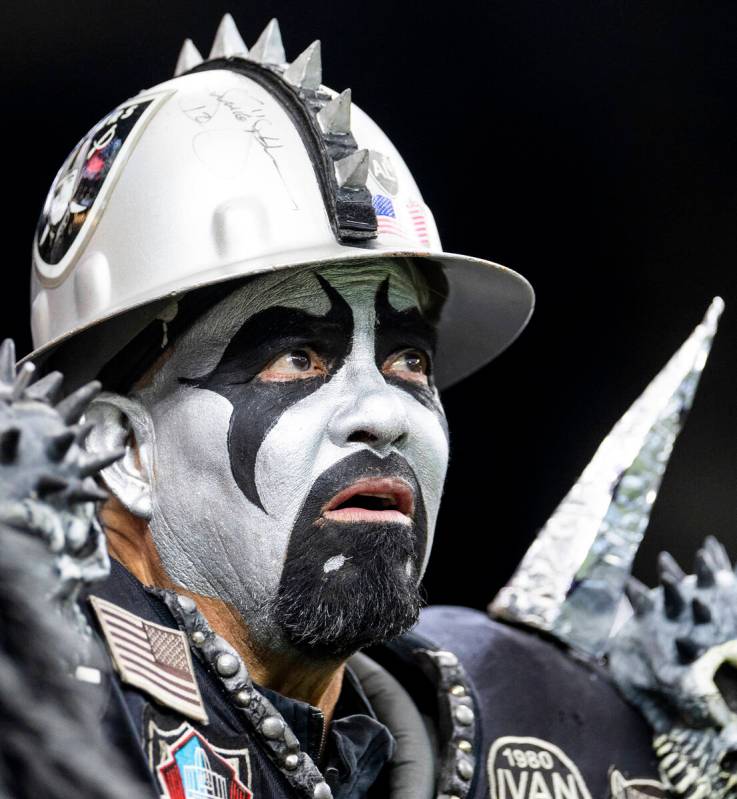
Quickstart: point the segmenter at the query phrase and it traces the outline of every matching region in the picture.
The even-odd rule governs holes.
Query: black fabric
[[[332,723],[328,729],[321,766],[336,799],[383,799],[383,772],[394,753],[394,742],[388,730],[378,721],[353,675],[347,672]],[[216,678],[202,662],[193,657],[197,680],[209,718],[209,725],[187,722],[214,746],[229,750],[249,750],[251,789],[256,797],[294,797],[294,791],[260,746],[243,714],[233,705]],[[107,731],[119,744],[135,750],[130,738],[132,729],[145,752],[150,752],[150,730],[153,725],[164,731],[175,729],[187,720],[173,710],[160,707],[142,692],[114,680],[105,720]],[[176,622],[164,604],[118,563],[112,561],[111,577],[90,592],[115,604],[146,620],[176,629]],[[302,747],[318,762],[323,723],[321,711],[307,704],[285,697],[267,689],[259,689],[273,702],[297,736]],[[161,787],[157,786],[156,794],[161,793]]]
[[[492,620],[480,612],[460,607],[432,607],[423,612],[417,631],[458,655],[474,686],[482,717],[481,767],[478,771],[479,784],[474,796],[498,798],[515,796],[524,778],[522,797],[536,795],[532,781],[535,769],[506,766],[515,749],[525,752],[525,744],[512,745],[503,757],[501,746],[495,763],[487,763],[494,742],[504,737],[541,739],[560,749],[577,767],[593,799],[610,799],[609,776],[611,769],[618,769],[626,778],[657,780],[657,768],[652,752],[650,730],[641,715],[622,699],[603,671],[574,658],[557,645],[533,633]],[[566,779],[557,781],[558,793],[550,782],[546,783],[552,796],[582,796],[569,775],[557,769]],[[498,791],[490,794],[489,766],[496,771]],[[542,775],[534,779],[549,780],[552,770],[536,769]],[[547,795],[541,786],[539,796]],[[571,791],[567,795],[560,786]]]
[[[627,779],[648,779],[645,796],[666,796],[653,786],[657,776],[649,729],[639,714],[622,700],[602,670],[589,666],[536,634],[493,621],[480,612],[462,608],[435,607],[425,610],[416,630],[366,653],[390,672],[408,691],[438,743],[438,692],[431,678],[418,667],[415,651],[440,646],[457,654],[469,677],[480,732],[474,753],[477,769],[470,785],[469,799],[507,799],[551,796],[555,799],[610,799],[610,772],[616,768]],[[351,672],[347,672],[321,765],[336,799],[388,799],[389,764],[393,743],[386,728],[375,719],[373,710]],[[205,666],[195,659],[195,669],[210,719],[210,725],[191,724],[214,745],[230,750],[249,749],[251,768],[251,789],[256,797],[295,797],[295,792],[257,744],[246,721]],[[110,697],[109,730],[120,744],[135,729],[136,743],[146,744],[146,725],[173,730],[184,721],[177,713],[157,706],[139,691],[116,683]],[[145,590],[125,569],[114,563],[111,578],[94,592],[143,618],[174,628],[176,624],[164,604]],[[309,753],[317,757],[323,727],[317,709],[266,690]],[[524,750],[559,751],[570,768],[556,761],[553,769],[505,767],[515,753],[527,757]],[[489,763],[489,754],[497,741],[504,738],[541,742],[496,749],[496,761]],[[496,792],[490,791],[490,766],[499,783]],[[438,762],[426,764],[435,773]],[[116,694],[123,697],[123,708],[116,700]]]

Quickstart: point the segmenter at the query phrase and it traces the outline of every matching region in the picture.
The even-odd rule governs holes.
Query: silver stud
[[[472,744],[468,740],[462,739],[457,744],[459,750],[465,753],[472,752]]]
[[[332,792],[328,784],[325,781],[317,783],[314,787],[313,792],[314,799],[332,799]]]
[[[440,650],[434,653],[435,658],[439,663],[442,666],[452,667],[458,665],[458,658],[454,653],[447,651]]]
[[[323,132],[327,134],[347,134],[350,132],[351,108],[351,91],[349,87],[328,103],[318,112],[317,117],[318,121]]]
[[[455,684],[450,688],[450,692],[453,696],[458,697],[462,697],[466,695],[466,690],[464,686],[459,684]]]
[[[261,731],[264,736],[269,739],[277,739],[282,737],[286,726],[282,720],[274,716],[268,716],[261,722]]]
[[[242,689],[236,693],[234,697],[236,703],[242,706],[245,706],[249,704],[252,696],[250,691],[247,689]]]
[[[240,666],[239,659],[232,654],[225,652],[217,656],[216,663],[216,669],[219,674],[224,677],[233,677],[239,670]]]
[[[317,90],[322,82],[321,50],[320,41],[316,40],[288,67],[283,76],[286,81],[298,89]]]
[[[254,61],[265,64],[282,64],[286,62],[286,58],[279,25],[277,19],[272,19],[268,24],[251,49],[249,53],[249,58]]]
[[[209,59],[221,58],[235,56],[246,56],[249,51],[243,40],[231,15],[227,12],[223,17],[217,30],[211,51],[210,50]]]
[[[205,634],[199,630],[195,630],[191,635],[191,639],[194,644],[198,646],[205,642]]]
[[[285,757],[284,761],[284,765],[288,770],[292,770],[296,769],[299,764],[299,759],[298,755],[294,754],[290,754]]]
[[[459,760],[456,767],[456,770],[459,776],[464,780],[470,780],[473,775],[474,769],[472,763],[468,759],[464,758]]]
[[[186,613],[193,613],[196,609],[196,604],[189,596],[179,595],[177,598],[179,606]]]
[[[455,718],[458,723],[465,726],[471,725],[476,718],[472,709],[465,705],[458,705],[454,711]]]
[[[173,76],[177,77],[203,62],[203,58],[191,39],[186,39],[180,51]]]
[[[335,168],[337,180],[340,187],[351,188],[361,188],[365,187],[368,177],[369,165],[369,151],[366,149],[362,149],[335,162]]]

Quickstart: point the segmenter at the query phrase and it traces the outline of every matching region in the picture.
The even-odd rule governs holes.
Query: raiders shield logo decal
[[[577,767],[563,751],[551,743],[538,738],[506,736],[496,740],[490,748],[487,765],[489,777],[491,799],[591,799],[591,795]]]
[[[47,283],[55,283],[62,279],[74,261],[75,255],[84,239],[94,226],[94,221],[104,206],[106,197],[140,133],[157,108],[170,93],[164,92],[139,96],[124,103],[99,122],[75,147],[56,176],[46,200],[38,226],[35,241],[36,261],[40,278]]]
[[[160,785],[162,799],[253,799],[253,794],[249,786],[251,782],[251,767],[248,748],[232,749],[216,746],[187,721],[167,730],[166,721],[160,716],[156,719],[163,722],[161,727],[150,715],[147,726],[147,747],[150,765]]]

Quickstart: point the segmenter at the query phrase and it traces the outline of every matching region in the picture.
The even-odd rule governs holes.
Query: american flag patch
[[[98,618],[114,664],[123,682],[140,689],[160,703],[204,724],[209,722],[195,676],[188,642],[184,633],[140,618],[110,602],[91,595],[90,601]]]
[[[409,201],[407,206],[414,230],[417,238],[423,246],[429,246],[430,242],[428,230],[427,220],[423,204],[416,201]]]
[[[397,220],[393,202],[389,197],[379,194],[372,196],[372,202],[377,218],[377,227],[378,233],[389,234],[404,237],[404,233]]]

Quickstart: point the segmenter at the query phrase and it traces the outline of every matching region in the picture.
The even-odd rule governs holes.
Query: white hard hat
[[[347,264],[379,257],[411,257],[422,268],[428,261],[441,265],[449,290],[439,321],[435,379],[441,389],[471,373],[503,350],[526,325],[535,299],[527,280],[502,265],[442,251],[434,220],[401,156],[378,126],[351,101],[350,89],[339,94],[321,85],[320,45],[318,41],[287,65],[277,23],[273,19],[249,53],[228,14],[220,25],[210,57],[204,61],[190,40],[184,44],[174,78],[142,92],[117,107],[82,139],[57,174],[44,207],[33,244],[32,325],[35,361],[60,362],[80,379],[89,379],[152,320],[165,313],[175,299],[195,289],[272,270],[340,262]]]

